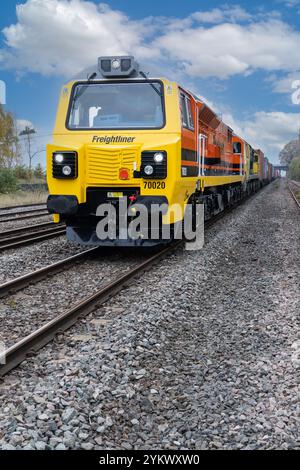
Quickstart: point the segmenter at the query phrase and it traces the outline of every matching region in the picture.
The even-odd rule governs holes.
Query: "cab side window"
[[[183,127],[188,129],[194,131],[194,122],[192,110],[191,102],[188,96],[181,92],[180,97],[180,105],[181,109],[182,125]]]
[[[240,142],[234,142],[233,145],[233,153],[241,154],[242,153],[241,144]]]
[[[186,99],[186,103],[188,119],[188,125],[189,129],[194,130],[194,121],[192,111],[191,102],[189,98],[187,96]]]
[[[185,95],[181,94],[180,97],[181,114],[182,120],[182,126],[187,128],[188,126],[188,117],[187,113],[186,104]]]

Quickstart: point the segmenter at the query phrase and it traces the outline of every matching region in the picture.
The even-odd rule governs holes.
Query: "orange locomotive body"
[[[198,176],[199,165],[200,166],[202,176],[244,175],[244,162],[241,154],[236,152],[233,143],[233,130],[228,126],[205,104],[193,95],[180,88],[180,99],[182,119],[182,176]],[[194,117],[193,122],[198,122],[198,134],[193,127],[189,126],[189,113]],[[198,155],[203,158],[199,161]]]

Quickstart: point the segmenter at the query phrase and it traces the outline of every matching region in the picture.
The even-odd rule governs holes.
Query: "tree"
[[[16,123],[12,113],[5,111],[3,106],[0,103],[0,166],[4,167],[11,168],[20,160],[20,147],[19,140],[17,134]]]
[[[279,154],[279,157],[282,164],[287,164],[289,165],[294,158],[300,157],[300,131],[299,134],[299,139],[290,141],[290,142],[286,144]]]
[[[27,126],[26,126],[24,130],[20,132],[20,134],[18,135],[26,137],[26,141],[27,151],[29,158],[29,168],[30,172],[32,168],[32,162],[33,158],[37,153],[36,151],[33,155],[32,150],[32,135],[36,134],[36,130]]]
[[[6,168],[0,168],[0,193],[7,193],[16,191],[17,187],[17,180],[12,169]]]
[[[41,164],[39,163],[38,163],[35,168],[34,171],[34,176],[39,179],[44,179],[45,175],[44,169],[43,168]]]
[[[14,168],[14,173],[15,177],[19,180],[30,180],[31,176],[30,172],[28,167],[23,164],[21,165],[16,165]]]
[[[291,179],[295,180],[300,181],[300,157],[294,157],[290,164],[289,169],[289,175]]]

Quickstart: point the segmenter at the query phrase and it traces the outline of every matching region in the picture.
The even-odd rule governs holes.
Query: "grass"
[[[18,178],[18,184],[45,184],[46,182],[46,180],[45,179],[37,178],[33,176],[29,179],[22,178]]]
[[[18,191],[14,193],[0,194],[0,208],[5,207],[18,205],[35,204],[47,202],[46,201],[48,194],[46,191]]]

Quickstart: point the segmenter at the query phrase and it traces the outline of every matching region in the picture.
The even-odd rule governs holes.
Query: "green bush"
[[[14,168],[14,174],[17,179],[24,180],[30,180],[31,176],[29,168],[24,165],[19,165]]]
[[[0,193],[5,193],[12,192],[16,191],[17,187],[17,179],[14,174],[14,171],[7,168],[0,168]]]
[[[300,181],[300,157],[295,157],[291,162],[291,163],[289,167],[289,174],[291,179],[295,180]]]

